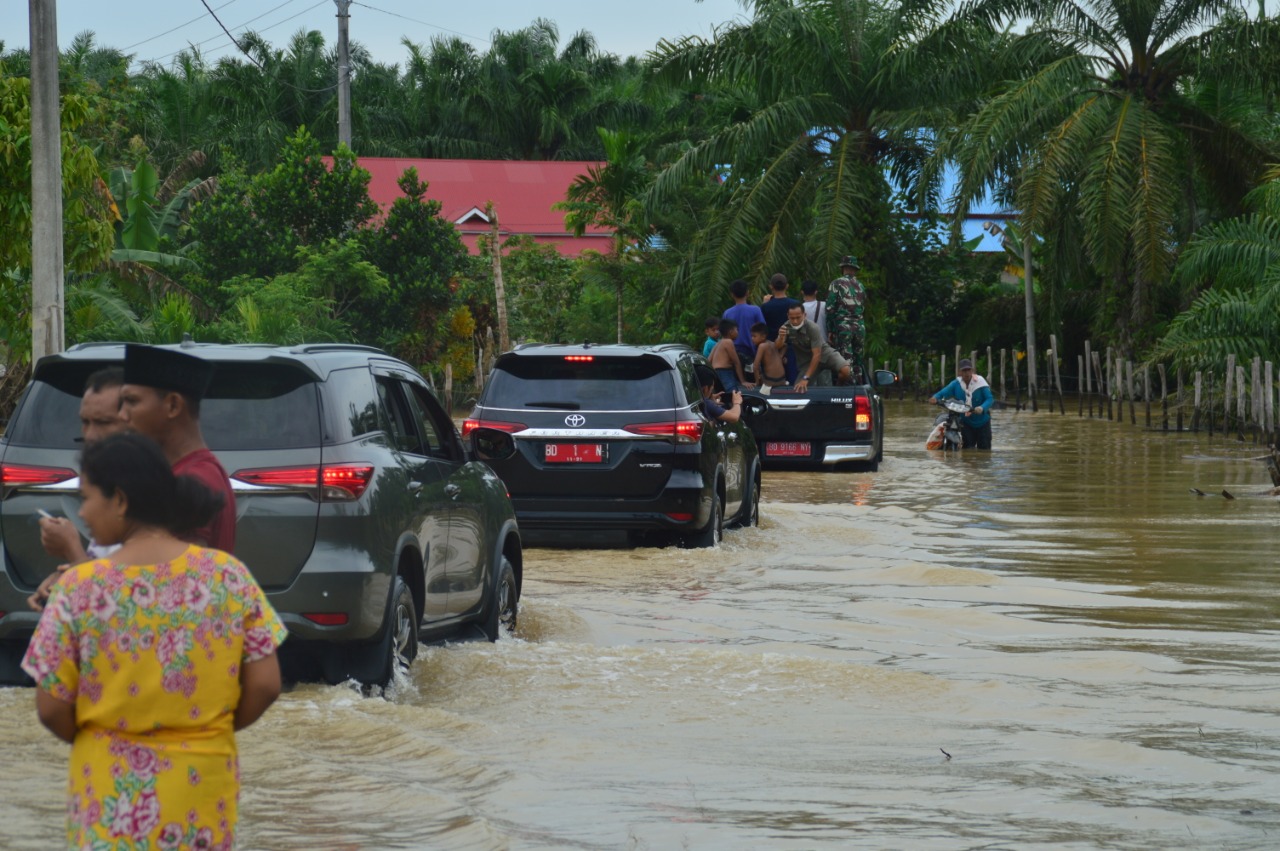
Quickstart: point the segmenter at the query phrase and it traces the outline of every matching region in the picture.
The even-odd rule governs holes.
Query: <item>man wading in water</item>
[[[965,358],[958,361],[957,378],[933,395],[930,401],[935,405],[943,398],[956,399],[970,405],[971,409],[964,417],[961,423],[962,437],[962,448],[991,449],[992,437],[990,418],[990,407],[993,401],[992,391],[983,377],[975,374],[972,360]]]

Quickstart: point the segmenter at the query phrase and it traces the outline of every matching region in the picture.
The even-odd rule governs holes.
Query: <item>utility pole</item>
[[[352,0],[334,0],[338,10],[338,142],[351,148],[352,142],[350,103],[350,69],[349,46],[349,8]]]
[[[59,61],[56,20],[56,0],[29,0],[31,68],[32,230],[32,364],[44,356],[62,351],[65,347],[64,304],[63,209],[60,134]]]

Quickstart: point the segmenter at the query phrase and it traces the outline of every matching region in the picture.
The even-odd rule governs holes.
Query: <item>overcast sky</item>
[[[433,37],[459,35],[485,51],[493,30],[513,31],[527,26],[539,16],[557,23],[562,45],[575,33],[584,29],[594,34],[601,49],[621,56],[645,54],[661,39],[693,34],[708,36],[714,27],[744,14],[738,0],[644,0],[640,2],[565,0],[489,0],[482,2],[422,0],[353,0],[350,10],[350,39],[364,45],[378,62],[403,64],[407,56],[402,37],[424,45]],[[235,49],[200,0],[56,0],[59,42],[64,48],[78,32],[93,30],[99,45],[113,47],[135,55],[135,59],[169,61],[175,53],[195,43],[213,59]],[[330,46],[336,42],[337,25],[335,0],[207,0],[216,15],[234,34],[255,29],[274,45],[282,46],[300,29],[321,31]],[[0,0],[0,36],[7,50],[29,46],[28,3],[17,0]]]

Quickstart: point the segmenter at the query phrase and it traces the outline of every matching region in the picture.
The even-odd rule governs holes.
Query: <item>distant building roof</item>
[[[441,217],[455,224],[469,250],[476,254],[478,235],[490,233],[491,225],[485,210],[488,202],[493,201],[501,235],[522,234],[533,236],[539,243],[552,244],[564,255],[577,256],[588,248],[607,253],[610,247],[611,230],[589,227],[582,237],[576,237],[566,229],[563,212],[554,211],[551,206],[565,199],[567,190],[575,178],[599,163],[579,161],[511,161],[359,157],[359,165],[371,173],[370,197],[385,210],[402,194],[396,182],[409,167],[416,167],[420,179],[428,184],[426,196],[441,202]]]

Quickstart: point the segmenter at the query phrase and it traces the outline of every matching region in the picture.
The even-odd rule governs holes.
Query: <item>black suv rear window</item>
[[[220,363],[200,411],[201,429],[207,444],[214,450],[285,449],[320,445],[320,422],[316,388],[309,375],[294,369],[273,365]],[[61,363],[33,385],[11,425],[6,436],[15,445],[56,448],[80,448],[79,408],[81,391],[88,374],[110,363]]]
[[[676,406],[673,368],[658,357],[599,358],[586,362],[566,360],[564,356],[518,356],[507,359],[495,369],[485,390],[485,404],[503,408],[542,408],[558,410],[637,410],[668,409]]]

